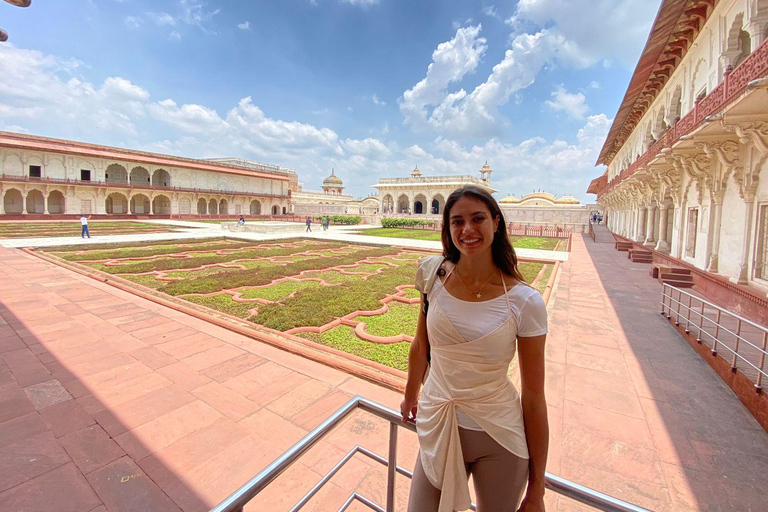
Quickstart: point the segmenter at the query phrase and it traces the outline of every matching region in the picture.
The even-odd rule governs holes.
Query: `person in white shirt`
[[[421,259],[415,285],[422,293],[422,311],[409,354],[408,378],[401,408],[403,421],[415,420],[420,448],[410,493],[408,512],[449,512],[470,508],[468,473],[472,475],[477,498],[478,512],[540,512],[544,510],[544,486],[549,434],[544,388],[544,352],[547,330],[546,308],[541,295],[527,284],[517,267],[517,258],[507,235],[503,214],[492,196],[479,187],[465,186],[453,192],[445,203],[442,234],[443,255]],[[517,350],[522,386],[520,395],[507,376],[509,365]]]
[[[81,214],[81,215],[80,219],[82,228],[81,233],[81,237],[84,238],[86,237],[90,238],[88,223],[90,216],[86,216],[85,214]]]

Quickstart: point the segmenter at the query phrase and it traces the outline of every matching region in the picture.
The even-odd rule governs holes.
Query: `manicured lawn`
[[[414,239],[430,241],[441,241],[441,232],[432,230],[394,228],[374,228],[359,232],[358,234],[369,236],[387,237],[409,239]],[[566,250],[568,243],[560,244],[558,242],[562,241],[567,242],[566,240],[542,237],[518,236],[510,236],[510,240],[515,248],[525,248],[547,250]]]
[[[165,294],[283,332],[303,327],[321,327],[344,316],[354,322],[366,322],[366,333],[381,337],[394,337],[402,334],[414,336],[420,305],[389,300],[388,312],[369,316],[356,316],[358,311],[377,311],[382,309],[382,300],[397,293],[397,286],[413,284],[419,258],[432,253],[389,247],[357,245],[301,239],[278,242],[259,242],[207,239],[152,243],[144,246],[133,244],[103,244],[76,249],[59,247],[44,250],[51,255],[90,268],[112,274]],[[358,338],[352,326],[338,326],[320,334],[301,333],[302,337],[396,368],[406,369],[409,343],[405,342],[384,344],[374,343]],[[520,270],[531,283],[544,267],[544,275],[536,287],[541,291],[546,284],[547,264],[521,261]],[[404,293],[407,298],[419,298],[419,292],[409,287]]]
[[[51,222],[28,222],[24,221],[0,223],[0,238],[41,238],[75,236],[81,236],[81,225],[79,220]],[[171,226],[128,221],[119,222],[113,221],[95,221],[89,221],[89,232],[92,238],[102,235],[153,233],[163,233],[179,230]]]

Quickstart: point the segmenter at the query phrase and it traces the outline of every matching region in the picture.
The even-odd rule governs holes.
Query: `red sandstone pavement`
[[[200,511],[209,509],[268,464],[353,395],[360,394],[395,408],[400,401],[397,394],[327,367],[262,344],[9,249],[0,251],[0,511]],[[552,430],[550,472],[656,510],[765,510],[764,492],[768,470],[768,436],[712,371],[657,312],[658,283],[647,277],[647,266],[634,264],[608,246],[575,237],[571,259],[564,265],[552,311],[548,363],[548,398]],[[246,510],[286,511],[356,443],[386,455],[388,426],[383,421],[360,412],[322,442],[252,502]],[[353,489],[384,504],[385,468],[357,455],[304,510],[336,511]],[[411,468],[417,451],[413,434],[400,435],[399,461]],[[585,510],[551,495],[548,510]],[[404,510],[409,482],[399,478],[397,510]],[[348,510],[368,510],[358,504]]]

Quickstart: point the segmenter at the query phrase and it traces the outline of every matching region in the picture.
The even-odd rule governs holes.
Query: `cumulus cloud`
[[[498,19],[502,19],[501,18],[498,14],[496,7],[493,5],[489,5],[491,6],[484,6],[482,9],[483,14],[490,17]]]
[[[546,101],[545,104],[552,110],[558,112],[563,112],[575,119],[583,119],[588,110],[586,102],[586,96],[582,93],[569,93],[561,84],[552,94],[553,100]]]
[[[146,14],[147,18],[154,22],[158,26],[172,26],[176,25],[176,19],[171,15],[165,12],[148,12]]]
[[[196,26],[205,33],[215,33],[208,28],[208,24],[216,15],[220,13],[220,9],[208,10],[203,2],[199,0],[180,0],[181,14],[182,21],[186,24]]]
[[[375,94],[372,96],[372,100],[375,105],[380,106],[385,106],[386,104],[386,102],[380,99],[377,94]]]
[[[244,22],[237,25],[238,28],[242,30],[250,30],[250,25],[249,21],[244,21]]]
[[[125,25],[129,28],[129,29],[134,30],[138,29],[141,25],[142,20],[138,17],[132,16],[127,16],[124,20]]]

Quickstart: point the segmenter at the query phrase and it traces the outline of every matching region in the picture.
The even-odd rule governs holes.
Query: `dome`
[[[574,197],[570,195],[566,195],[556,200],[557,205],[558,204],[580,204],[580,201],[578,200]]]
[[[421,177],[421,173],[417,165],[412,172],[411,175],[413,177]]]
[[[499,204],[516,204],[521,202],[522,201],[518,198],[514,196],[509,196],[502,198],[499,202]]]
[[[332,174],[323,181],[323,186],[341,186],[343,183],[341,179],[339,177],[335,176],[335,172],[336,171],[332,170]]]
[[[490,166],[488,164],[486,160],[486,163],[482,166],[481,171],[487,171],[491,170]]]
[[[525,202],[538,200],[554,204],[556,201],[556,197],[552,194],[545,192],[534,192],[523,197],[521,201]]]

